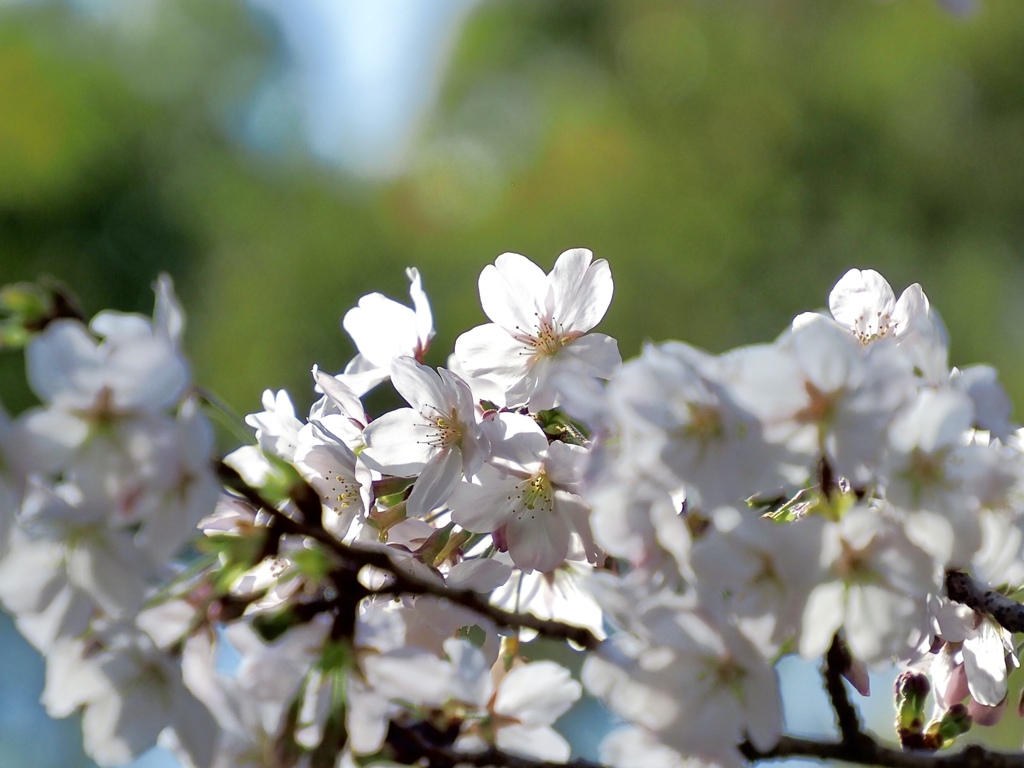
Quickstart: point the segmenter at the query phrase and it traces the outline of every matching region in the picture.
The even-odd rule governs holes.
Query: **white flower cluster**
[[[47,661],[46,707],[58,718],[82,710],[86,748],[101,765],[122,765],[160,739],[189,767],[457,764],[459,753],[499,765],[501,753],[551,762],[569,760],[570,746],[551,726],[588,689],[627,723],[601,745],[611,766],[736,766],[774,749],[783,733],[776,660],[791,652],[812,659],[842,648],[846,676],[866,693],[866,668],[897,663],[933,691],[934,728],[924,723],[921,689],[905,683],[900,736],[907,744],[938,750],[974,722],[995,723],[1007,704],[1007,674],[1018,665],[1010,633],[995,617],[949,598],[947,573],[1010,590],[1024,585],[1024,447],[992,368],[949,369],[946,329],[917,284],[898,297],[875,271],[850,270],[832,290],[828,314],[804,313],[774,342],[712,355],[679,342],[652,344],[623,365],[614,338],[592,332],[609,307],[613,289],[608,263],[576,248],[560,255],[550,274],[519,254],[503,254],[479,276],[480,300],[490,322],[460,335],[446,369],[422,364],[435,329],[418,271],[409,270],[413,308],[372,293],[343,318],[359,354],[338,376],[312,370],[319,398],[301,420],[287,392],[264,392],[263,411],[247,416],[256,440],[216,463],[212,435],[179,348],[184,321],[167,279],[158,282],[155,319],[104,311],[87,325],[71,318],[51,321],[26,344],[27,376],[42,405],[0,423],[0,600]],[[579,683],[566,668],[523,651],[537,633],[587,646]],[[387,380],[409,406],[370,418],[360,398]],[[217,664],[225,645],[240,659],[233,670]]]

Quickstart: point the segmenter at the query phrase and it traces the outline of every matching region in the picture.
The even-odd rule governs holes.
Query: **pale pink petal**
[[[556,299],[556,319],[564,330],[585,332],[597,325],[604,316],[611,302],[613,291],[613,283],[608,262],[602,258],[592,262],[592,252],[586,249],[578,248],[565,252],[557,259],[550,276]]]
[[[419,363],[413,357],[404,356],[395,358],[391,365],[391,380],[395,388],[410,405],[421,412],[426,408],[436,408],[447,405],[447,397],[440,377],[436,371]]]
[[[517,719],[524,725],[529,727],[551,725],[579,699],[582,689],[580,683],[572,678],[567,669],[552,661],[540,661],[513,668],[500,683],[494,703],[494,711]]]
[[[444,650],[452,665],[454,676],[452,683],[452,694],[455,699],[481,708],[485,708],[493,692],[490,670],[491,663],[487,659],[482,651],[465,639],[449,638],[443,642]]]
[[[41,701],[50,717],[65,718],[87,703],[102,696],[109,688],[110,681],[101,674],[96,664],[84,658],[84,646],[81,640],[60,639],[47,652],[45,686],[42,694]]]
[[[106,613],[113,617],[123,617],[135,615],[143,604],[147,566],[141,552],[133,547],[127,535],[119,531],[98,531],[89,536],[80,538],[67,554],[67,570],[69,579],[96,600]]]
[[[26,349],[26,373],[30,386],[43,402],[55,404],[63,408],[87,408],[92,405],[97,387],[98,378],[96,368],[102,364],[97,342],[80,322],[66,319],[55,321],[29,343]]]
[[[841,327],[823,316],[813,315],[806,323],[794,330],[788,341],[792,347],[801,368],[810,382],[819,391],[826,394],[839,391],[850,383],[852,372],[863,366],[856,340]]]
[[[358,677],[350,676],[346,688],[347,703],[346,712],[347,726],[350,738],[350,748],[357,754],[373,754],[380,750],[387,731],[389,703],[388,699],[369,689]]]
[[[351,388],[338,378],[320,370],[314,365],[312,371],[313,378],[325,395],[335,402],[344,414],[365,424],[366,420],[364,408],[359,398]]]
[[[163,339],[176,349],[180,346],[185,326],[185,318],[183,309],[174,291],[173,280],[167,273],[161,273],[153,285],[156,300],[153,315],[153,330],[157,337]]]
[[[996,706],[1006,697],[1007,689],[1006,651],[999,633],[994,624],[989,619],[983,619],[979,624],[976,636],[968,639],[964,642],[962,650],[968,685],[972,697],[981,704],[988,706]]]
[[[484,593],[488,593],[504,585],[508,580],[512,571],[512,567],[495,559],[483,557],[471,560],[465,560],[453,566],[447,575],[446,584],[453,589],[469,589]]]
[[[782,707],[777,672],[766,664],[753,663],[745,669],[746,674],[743,681],[743,702],[747,715],[746,731],[751,741],[759,750],[768,751],[777,743],[782,731]]]
[[[542,459],[548,448],[548,441],[543,431],[534,419],[520,414],[512,413],[501,413],[497,417],[483,425],[490,444],[493,458],[505,464],[519,468],[524,468],[531,472],[538,468]]]
[[[420,414],[411,408],[401,408],[387,413],[370,423],[364,432],[366,447],[361,456],[368,466],[384,473],[399,476],[412,476],[420,472],[437,450],[433,445],[436,439],[436,428],[428,424]]]
[[[851,269],[836,284],[829,295],[829,307],[833,317],[840,323],[861,334],[872,336],[878,333],[880,325],[885,326],[894,311],[896,303],[895,296],[889,284],[878,272],[869,269],[865,270]]]
[[[571,488],[581,482],[590,452],[582,446],[556,441],[548,446],[547,457],[544,464],[549,477],[554,484],[567,488]]]
[[[579,365],[583,373],[601,378],[610,378],[621,365],[621,356],[618,349],[617,342],[613,337],[598,333],[591,333],[577,339],[566,346],[559,354],[557,358],[561,364]]]
[[[392,698],[398,698],[417,705],[438,706],[449,697],[452,677],[452,668],[449,664],[426,651],[414,648],[402,648],[392,652],[368,656],[363,663],[366,679],[380,694]]]
[[[495,742],[498,748],[512,753],[524,755],[547,761],[559,763],[568,761],[572,749],[567,740],[551,728],[545,727],[528,728],[524,726],[511,725],[499,729],[496,735]]]
[[[387,369],[395,356],[414,354],[418,345],[417,320],[415,311],[379,293],[372,293],[362,297],[355,308],[350,309],[344,316],[343,327],[353,340],[358,350],[374,367]]]
[[[448,448],[435,455],[424,467],[413,487],[407,503],[407,512],[410,517],[423,517],[444,504],[450,497],[462,478],[462,468],[463,464],[461,452],[458,448]]]
[[[51,473],[64,468],[90,435],[89,424],[77,415],[60,410],[45,410],[37,407],[24,413],[13,423],[8,444],[17,450],[15,460],[20,468],[29,472]]]
[[[516,565],[526,572],[537,570],[548,574],[563,563],[568,553],[570,537],[570,532],[565,519],[540,503],[533,509],[521,508],[505,527],[509,553]]]
[[[169,407],[179,400],[189,380],[189,371],[184,359],[167,344],[150,339],[126,344],[118,344],[111,349],[104,363],[104,385],[112,392],[114,408],[123,411],[141,410],[153,411]]]
[[[513,253],[506,253],[497,257],[493,265],[488,265],[481,273],[478,283],[481,304],[484,312],[490,320],[510,332],[532,333],[537,326],[538,318],[534,313],[541,309],[548,285],[547,276],[540,267],[522,255]]]
[[[515,501],[518,497],[518,488],[519,478],[511,477],[490,466],[485,464],[477,474],[474,482],[465,482],[457,486],[448,503],[454,521],[467,530],[475,532],[491,532],[505,524],[515,513]]]
[[[379,366],[372,362],[362,354],[357,354],[346,366],[343,372],[336,377],[357,396],[362,396],[381,383],[389,379],[389,368]]]
[[[178,744],[196,768],[201,768],[212,765],[219,732],[217,721],[205,705],[181,685],[172,690],[171,719],[169,725],[174,730]]]
[[[416,268],[406,268],[406,275],[410,281],[409,293],[412,300],[415,314],[415,325],[419,343],[418,352],[425,351],[426,346],[434,335],[433,317],[428,297],[423,289],[421,276]]]
[[[819,656],[827,650],[835,633],[842,625],[845,608],[845,585],[837,580],[817,586],[809,596],[803,613],[802,628],[799,646],[800,655],[807,659]]]
[[[459,336],[455,343],[455,356],[468,375],[476,377],[486,377],[506,388],[524,376],[529,362],[535,350],[525,344],[516,340],[499,325],[491,323],[473,328]]]
[[[108,694],[94,701],[86,708],[82,718],[83,739],[86,752],[101,766],[121,765],[135,759],[155,745],[159,734],[168,724],[168,711],[161,692],[147,686],[138,685],[126,690],[110,690]]]

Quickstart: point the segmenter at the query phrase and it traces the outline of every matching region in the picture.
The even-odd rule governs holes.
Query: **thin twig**
[[[949,571],[945,580],[947,595],[951,600],[965,605],[979,612],[987,614],[1003,627],[1013,633],[1024,632],[1024,605],[994,590],[984,587],[966,573],[959,571]]]
[[[843,643],[836,637],[825,658],[826,687],[835,710],[842,738],[838,743],[782,735],[774,748],[762,752],[746,740],[737,749],[750,762],[769,761],[798,757],[820,761],[837,760],[852,764],[888,768],[1024,768],[1024,753],[998,753],[973,744],[954,754],[905,752],[882,745],[861,730],[858,716],[843,686],[842,675],[851,661]],[[472,590],[456,590],[406,571],[385,550],[354,547],[337,540],[329,532],[293,519],[264,500],[258,491],[246,485],[231,468],[222,464],[217,468],[226,484],[256,506],[273,515],[283,533],[304,535],[321,543],[346,563],[374,567],[389,573],[393,583],[369,594],[406,594],[434,596],[465,607],[503,627],[532,629],[549,638],[572,641],[587,650],[595,650],[601,641],[588,629],[496,608]],[[458,765],[504,768],[609,768],[602,764],[579,759],[561,763],[534,759],[508,753],[493,747],[482,751],[465,753],[448,745],[435,743],[414,729],[393,724],[389,737],[416,747],[429,768],[454,768]],[[946,576],[948,597],[989,614],[1010,631],[1024,631],[1024,608],[996,592],[979,587],[968,575],[953,571]]]
[[[219,474],[229,487],[242,495],[255,506],[273,515],[282,532],[306,536],[322,544],[345,562],[374,567],[388,573],[392,583],[369,593],[381,595],[428,595],[447,600],[470,610],[502,627],[532,629],[545,637],[557,640],[568,640],[587,650],[595,650],[602,641],[588,629],[554,620],[539,618],[530,614],[507,611],[490,604],[480,594],[468,589],[452,589],[439,582],[418,576],[401,567],[384,548],[372,549],[345,544],[322,528],[313,527],[290,517],[263,498],[259,492],[246,484],[233,469],[222,463],[218,466]]]
[[[761,752],[748,742],[741,745],[740,751],[749,761],[771,761],[797,757],[813,759],[819,761],[836,760],[852,764],[875,766],[882,768],[1024,768],[1024,754],[994,752],[977,745],[970,745],[960,752],[940,755],[935,753],[905,752],[879,744],[866,734],[858,750],[852,751],[847,743],[840,742],[825,742],[784,735],[773,749]]]
[[[427,768],[452,768],[463,765],[485,768],[490,765],[499,768],[610,768],[603,764],[581,759],[572,760],[564,763],[547,761],[509,753],[494,747],[478,751],[462,751],[431,739],[427,733],[415,726],[401,725],[392,721],[387,734],[387,742],[400,753],[397,757],[415,761],[425,760]],[[444,734],[430,734],[440,736]]]
[[[862,730],[858,713],[848,696],[844,682],[844,674],[851,668],[852,660],[841,634],[837,633],[825,655],[823,670],[826,690],[836,717],[842,742],[856,749],[866,736]]]

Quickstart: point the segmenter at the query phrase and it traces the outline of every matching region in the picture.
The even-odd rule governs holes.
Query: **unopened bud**
[[[901,744],[906,748],[919,748],[919,741],[925,725],[925,705],[931,687],[926,675],[909,671],[903,673],[897,678],[894,688],[896,712],[896,730]]]
[[[940,719],[931,723],[928,728],[928,734],[933,737],[938,748],[944,748],[949,746],[960,736],[968,732],[973,724],[973,720],[966,705],[959,703],[955,703],[945,712]]]

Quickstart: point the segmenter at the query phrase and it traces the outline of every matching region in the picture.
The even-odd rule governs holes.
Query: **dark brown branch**
[[[985,588],[966,573],[959,571],[949,571],[945,580],[947,595],[951,600],[965,605],[979,612],[987,614],[1003,627],[1013,633],[1024,632],[1024,605],[994,590]]]
[[[824,742],[788,736],[783,736],[776,747],[763,753],[746,741],[739,749],[747,759],[753,761],[770,761],[796,757],[808,758],[820,761],[833,760],[860,765],[878,766],[882,768],[1024,768],[1024,753],[996,753],[977,745],[972,745],[959,752],[951,754],[941,754],[902,751],[881,745],[866,735],[855,750],[843,742]]]
[[[480,768],[491,766],[498,768],[609,768],[602,764],[582,759],[576,759],[563,763],[546,761],[512,754],[493,747],[481,751],[465,752],[431,738],[431,734],[416,726],[406,726],[392,722],[388,728],[387,743],[399,753],[395,756],[400,760],[404,759],[411,763],[425,759],[427,768],[454,768],[460,765],[474,766]]]
[[[738,746],[742,755],[751,762],[770,761],[798,757],[820,761],[837,760],[851,764],[889,768],[1024,768],[1024,753],[998,753],[973,744],[954,754],[906,752],[881,745],[861,730],[859,720],[843,684],[842,675],[849,666],[849,655],[842,643],[836,639],[825,656],[826,685],[839,722],[842,740],[837,742],[782,736],[774,748],[762,752],[747,741]],[[503,627],[533,629],[547,638],[572,641],[587,650],[595,650],[601,641],[585,628],[498,609],[470,590],[455,590],[405,571],[385,550],[353,547],[340,542],[323,529],[293,519],[264,500],[258,491],[247,486],[230,467],[222,464],[217,467],[225,483],[257,507],[273,515],[283,533],[304,535],[321,543],[347,564],[374,567],[389,573],[393,583],[370,594],[399,594],[428,595],[448,600],[469,609]],[[453,768],[457,765],[505,768],[608,768],[601,764],[583,760],[555,763],[510,754],[494,748],[466,754],[444,743],[436,743],[414,728],[394,725],[389,737],[415,747],[429,768]],[[984,590],[965,574],[953,572],[947,575],[947,592],[950,598],[987,613],[1011,631],[1024,631],[1024,607],[992,590]]]
[[[490,620],[499,627],[533,629],[544,637],[557,640],[568,640],[587,650],[595,650],[601,642],[589,629],[527,614],[507,611],[490,604],[477,593],[470,590],[455,590],[432,581],[425,580],[398,569],[387,553],[353,548],[343,544],[341,546],[353,553],[351,557],[363,563],[389,571],[394,583],[370,594],[395,595],[399,594],[418,595],[428,595],[448,600]],[[365,555],[373,556],[373,563]]]
[[[823,671],[826,690],[835,713],[842,742],[851,748],[857,749],[866,736],[862,731],[858,713],[856,709],[849,699],[844,682],[844,675],[851,668],[852,660],[848,650],[841,636],[837,632],[825,656]]]
[[[345,544],[320,527],[315,527],[291,518],[264,499],[258,491],[248,486],[234,470],[220,462],[217,467],[221,478],[231,489],[239,493],[256,507],[270,513],[282,532],[306,536],[319,542],[344,561],[362,566],[372,566],[388,573],[392,579],[390,584],[369,594],[390,595],[428,595],[447,600],[468,609],[502,627],[531,629],[550,639],[571,641],[586,650],[595,650],[601,642],[589,629],[553,620],[539,618],[530,614],[507,611],[490,604],[480,594],[470,590],[449,588],[443,584],[415,575],[404,569],[383,549],[369,549]]]

